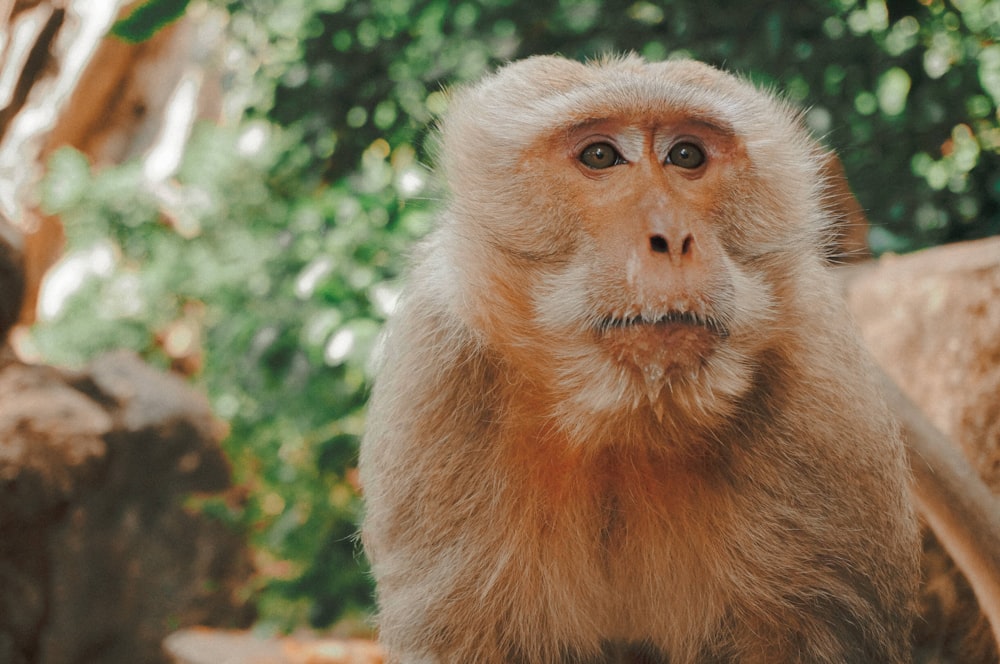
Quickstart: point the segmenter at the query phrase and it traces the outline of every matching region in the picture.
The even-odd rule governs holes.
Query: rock
[[[199,624],[236,627],[249,625],[255,615],[243,589],[253,571],[242,535],[186,505],[190,493],[216,492],[229,487],[229,468],[218,444],[220,432],[204,399],[178,378],[149,368],[131,353],[117,353],[97,359],[85,372],[71,373],[13,362],[0,366],[0,661],[37,664],[167,662],[160,643],[176,628]]]
[[[184,380],[176,375],[157,371],[139,361],[132,353],[120,352],[104,356],[85,373],[71,378],[75,387],[96,401],[112,406],[116,417],[116,432],[112,435],[136,442],[121,444],[121,452],[136,457],[119,468],[126,471],[135,466],[149,465],[170,470],[162,479],[169,479],[169,491],[184,493],[192,491],[219,491],[229,486],[229,466],[218,443],[223,432],[204,397],[190,388]],[[124,489],[129,485],[140,492],[157,478],[136,476],[127,471],[125,476],[110,478]]]
[[[867,343],[879,363],[939,429],[954,441],[994,493],[1000,492],[1000,237],[946,246],[902,256],[886,256],[861,271],[848,285],[848,299]],[[925,584],[921,599],[922,619],[916,628],[917,661],[927,663],[995,664],[999,659],[989,624],[980,612],[971,588],[932,533],[925,527],[923,564]]]
[[[104,468],[107,449],[105,437],[112,429],[111,416],[97,404],[73,388],[54,370],[15,364],[0,372],[0,437],[0,525],[14,521],[25,522],[42,518],[45,513],[63,505],[77,495],[81,484],[93,479]]]
[[[850,301],[867,343],[879,362],[942,431],[958,443],[993,491],[1000,491],[1000,237],[977,241],[948,245],[904,256],[887,256],[879,261],[876,268],[854,282],[848,293]]]
[[[383,664],[383,652],[374,642],[362,639],[347,639],[319,638],[309,635],[290,637],[267,637],[244,631],[196,629],[178,631],[167,639],[164,646],[175,664],[306,664]]]

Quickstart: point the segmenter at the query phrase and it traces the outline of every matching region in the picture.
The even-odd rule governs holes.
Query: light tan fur
[[[822,255],[831,235],[823,154],[787,104],[726,73],[689,61],[650,64],[632,56],[585,65],[549,56],[517,62],[454,96],[441,128],[440,166],[450,194],[436,230],[419,247],[404,296],[387,329],[359,463],[367,506],[362,538],[377,582],[381,638],[392,662],[469,664],[593,662],[906,663],[918,554],[903,448]],[[623,163],[596,170],[581,155],[596,143],[615,147]],[[706,161],[695,169],[676,166],[672,150],[681,143],[697,145]]]

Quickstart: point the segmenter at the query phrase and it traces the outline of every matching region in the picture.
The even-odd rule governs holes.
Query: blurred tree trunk
[[[198,117],[217,117],[222,104],[215,65],[221,21],[182,19],[141,44],[131,44],[106,34],[111,25],[136,3],[123,0],[0,0],[0,217],[0,239],[23,252],[26,284],[20,322],[33,322],[42,277],[63,250],[63,230],[58,220],[42,213],[34,189],[43,174],[47,158],[60,147],[69,146],[82,151],[96,168],[130,158],[181,151],[191,125]],[[168,119],[168,108],[177,110]]]

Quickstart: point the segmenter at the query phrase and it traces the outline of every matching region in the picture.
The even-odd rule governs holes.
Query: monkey
[[[360,537],[375,580],[379,639],[395,664],[830,663],[908,663],[920,553],[905,453],[874,368],[856,336],[826,257],[833,233],[824,152],[791,104],[735,75],[689,59],[654,62],[623,55],[584,64],[555,56],[537,56],[509,64],[454,93],[439,126],[438,170],[447,190],[435,227],[414,250],[401,297],[382,338],[358,465],[365,504]]]

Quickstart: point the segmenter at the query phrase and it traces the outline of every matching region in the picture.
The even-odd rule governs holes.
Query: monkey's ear
[[[834,151],[829,151],[822,165],[821,173],[826,182],[825,205],[832,219],[831,235],[826,247],[826,256],[830,263],[839,264],[860,262],[871,257],[871,253],[868,243],[869,222],[863,209],[851,190],[841,161]]]

